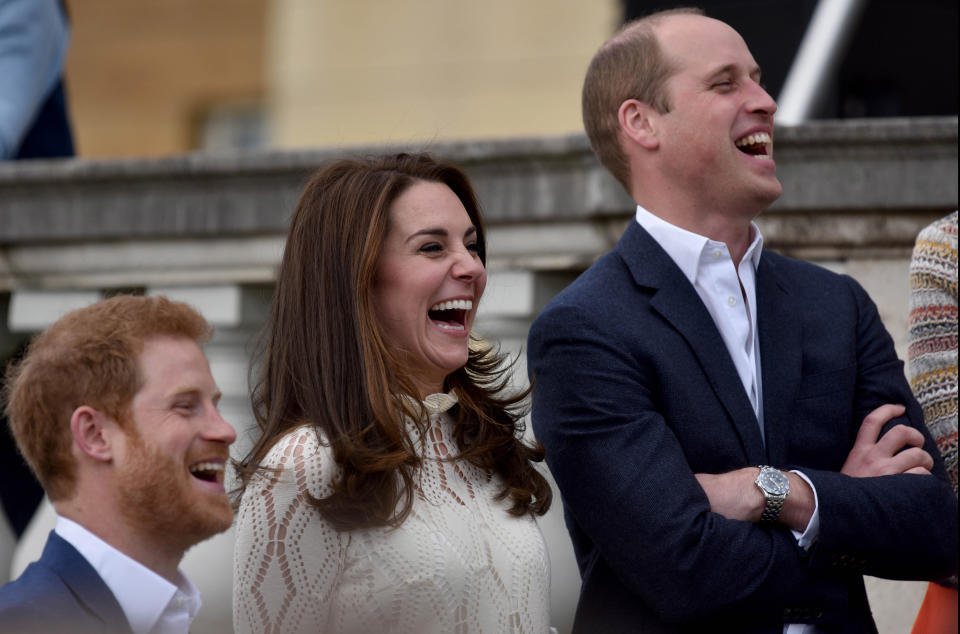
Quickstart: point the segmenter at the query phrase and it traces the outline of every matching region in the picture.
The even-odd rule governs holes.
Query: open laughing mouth
[[[222,487],[224,479],[225,462],[221,461],[201,461],[189,465],[189,473],[195,478],[202,481],[219,485]]]
[[[756,133],[747,135],[735,141],[736,147],[742,152],[760,159],[772,159],[772,140],[770,134],[763,132]]]
[[[472,310],[474,303],[470,300],[458,299],[456,300],[449,300],[440,302],[431,307],[428,312],[428,316],[431,321],[440,328],[457,331],[461,331],[465,330],[468,311]]]

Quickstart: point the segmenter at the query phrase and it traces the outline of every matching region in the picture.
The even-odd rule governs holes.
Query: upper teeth
[[[191,465],[188,469],[193,473],[208,471],[224,471],[224,464],[217,462],[202,462]]]
[[[471,310],[473,306],[472,300],[456,299],[458,300],[449,300],[438,303],[431,307],[431,311],[454,310]]]
[[[764,132],[748,135],[736,141],[735,145],[739,147],[750,145],[763,144],[767,144],[771,142],[771,138],[769,134]]]

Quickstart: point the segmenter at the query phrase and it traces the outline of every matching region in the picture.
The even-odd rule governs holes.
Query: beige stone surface
[[[344,0],[141,0],[86,0],[70,3],[72,40],[66,66],[68,96],[79,155],[91,157],[158,156],[198,148],[205,118],[211,112],[231,108],[266,114],[270,146],[295,147],[365,143],[411,143],[422,146],[444,139],[543,135],[580,131],[580,89],[584,72],[593,52],[619,25],[621,10],[616,0],[585,3],[574,0],[517,2],[496,0],[480,3],[421,0],[375,3]]]
[[[66,63],[67,92],[78,154],[85,157],[153,156],[182,152],[194,148],[198,125],[209,108],[224,104],[258,102],[262,96],[264,12],[268,0],[84,0],[70,2],[71,44]]]
[[[275,143],[279,147],[377,142],[428,144],[439,139],[518,135],[527,136],[581,131],[580,90],[585,69],[595,50],[618,26],[620,8],[615,0],[584,3],[574,0],[522,2],[491,0],[480,3],[439,0],[411,0],[389,3],[366,3],[346,1],[275,0],[271,13],[268,110]]]

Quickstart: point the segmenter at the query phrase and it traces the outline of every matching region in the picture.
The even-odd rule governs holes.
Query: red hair
[[[68,313],[32,340],[21,362],[8,366],[3,397],[11,431],[21,452],[51,500],[69,499],[74,493],[76,464],[71,453],[72,437],[69,421],[75,409],[83,404],[92,407],[124,425],[128,425],[132,399],[142,384],[138,363],[145,341],[156,336],[186,337],[200,344],[208,339],[212,331],[202,316],[186,304],[161,297],[139,297],[120,295]]]

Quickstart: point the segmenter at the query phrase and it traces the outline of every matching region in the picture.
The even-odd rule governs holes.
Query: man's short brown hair
[[[6,414],[17,445],[51,500],[67,499],[74,494],[76,464],[71,453],[72,439],[70,420],[75,409],[83,405],[93,407],[123,425],[128,425],[132,399],[142,385],[138,362],[145,341],[156,336],[186,337],[200,344],[210,338],[212,330],[201,315],[185,303],[171,301],[163,297],[140,297],[121,295],[66,314],[31,342],[22,361],[8,366],[3,393]]]
[[[672,108],[663,86],[674,71],[664,56],[655,32],[655,27],[665,16],[681,14],[704,15],[701,10],[694,8],[679,8],[655,13],[628,23],[602,45],[591,61],[586,74],[582,91],[582,117],[591,145],[599,161],[630,191],[630,165],[620,143],[618,112],[622,103],[629,99],[635,99],[651,106],[660,112],[667,112]]]

